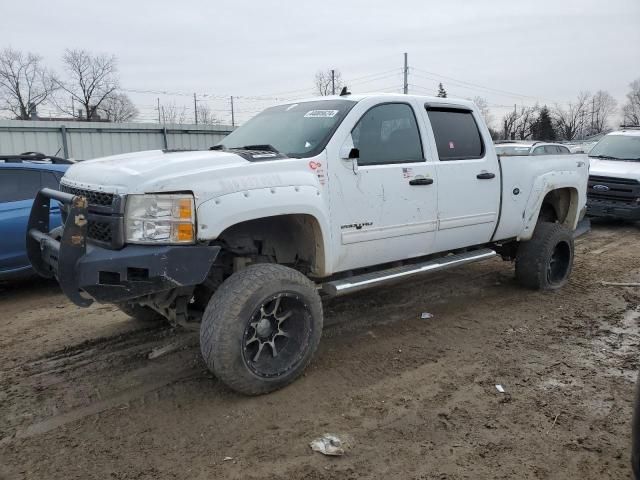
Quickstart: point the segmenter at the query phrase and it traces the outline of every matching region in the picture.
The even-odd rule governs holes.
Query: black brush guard
[[[206,279],[212,265],[222,247],[205,244],[173,245],[125,245],[119,249],[104,248],[88,239],[89,205],[86,197],[45,188],[39,191],[32,207],[27,230],[27,255],[34,269],[41,276],[57,279],[64,294],[76,305],[87,308],[95,300],[105,303],[118,303],[137,300],[142,297],[180,287],[200,285]],[[62,202],[66,217],[59,239],[52,236],[55,232],[49,232],[50,200]],[[92,297],[84,296],[82,291]]]
[[[27,230],[27,255],[36,273],[44,277],[51,278],[55,276],[58,280],[65,295],[77,305],[87,307],[94,301],[81,295],[75,270],[77,262],[86,252],[86,248],[88,217],[88,204],[85,197],[65,193],[48,188],[44,188],[37,193],[30,215]],[[58,201],[66,207],[67,213],[61,237],[59,241],[49,236],[50,200]]]

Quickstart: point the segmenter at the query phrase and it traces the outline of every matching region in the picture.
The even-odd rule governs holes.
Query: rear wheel
[[[262,394],[284,387],[300,376],[310,361],[320,341],[323,321],[322,306],[315,284],[297,271],[280,265],[268,264],[259,264],[247,267],[228,278],[213,295],[203,315],[200,333],[201,352],[208,368],[222,381],[234,390],[250,395]]]
[[[544,290],[551,290],[560,288],[566,284],[572,269],[574,254],[574,244],[571,231],[562,225],[557,223],[539,222],[536,226],[533,236],[530,240],[522,243],[519,247],[516,259],[516,277],[521,284],[529,288]]]

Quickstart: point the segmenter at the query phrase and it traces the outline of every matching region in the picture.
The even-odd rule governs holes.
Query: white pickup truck
[[[34,203],[28,234],[28,252],[34,268],[43,276],[56,276],[67,297],[84,307],[94,300],[118,304],[125,312],[140,319],[163,317],[183,326],[199,325],[203,359],[216,376],[235,390],[248,394],[260,394],[282,387],[301,375],[317,348],[323,325],[322,295],[339,295],[501,255],[504,260],[515,260],[516,277],[526,287],[555,290],[566,283],[573,264],[573,233],[585,212],[588,158],[577,155],[499,158],[476,106],[469,101],[406,95],[346,95],[311,99],[268,108],[207,151],[146,151],[87,161],[72,166],[62,179],[61,192],[43,189]],[[63,231],[48,232],[50,198],[62,202],[65,220]]]
[[[603,136],[600,140],[589,152],[590,172],[587,195],[587,215],[595,217],[603,217],[616,218],[634,221],[640,220],[640,127],[625,127]]]

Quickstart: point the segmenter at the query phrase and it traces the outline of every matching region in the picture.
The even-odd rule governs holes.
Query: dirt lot
[[[325,304],[327,325],[318,355],[303,378],[284,390],[257,398],[242,397],[228,390],[205,370],[194,334],[136,323],[109,305],[80,309],[67,302],[52,282],[31,281],[0,289],[0,479],[19,479],[346,478],[485,479],[629,479],[629,425],[633,382],[638,364],[639,288],[601,286],[600,281],[640,281],[640,247],[638,226],[606,223],[578,241],[575,269],[569,287],[551,295],[523,290],[514,282],[512,265],[496,260],[451,271],[429,279],[349,297]],[[351,442],[345,457],[331,458],[310,451],[309,441],[324,432],[338,433]],[[168,344],[180,346],[174,352],[149,360],[151,350]],[[422,311],[432,312],[433,319],[419,319]],[[498,393],[494,384],[503,384],[506,394]]]

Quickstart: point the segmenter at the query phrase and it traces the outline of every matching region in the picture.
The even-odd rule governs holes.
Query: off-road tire
[[[143,323],[161,323],[167,321],[165,317],[151,308],[146,306],[130,303],[119,303],[117,305],[119,309],[129,316]]]
[[[281,388],[296,380],[303,372],[312,358],[320,341],[323,324],[322,304],[315,284],[298,271],[276,264],[256,264],[239,271],[227,278],[212,296],[204,312],[200,329],[200,346],[205,363],[218,379],[234,390],[248,395],[264,394]],[[303,325],[302,331],[305,339],[296,350],[295,361],[286,372],[268,377],[262,376],[252,370],[251,359],[247,359],[247,334],[256,315],[264,312],[268,301],[274,301],[282,294],[297,304],[304,321],[297,322],[294,314],[290,321],[295,321],[294,327]],[[291,339],[286,337],[286,350]],[[256,328],[253,337],[258,333]]]
[[[516,278],[524,287],[541,290],[552,290],[559,289],[567,283],[572,269],[574,254],[574,243],[571,231],[559,223],[539,222],[536,226],[532,237],[529,241],[523,242],[519,245],[516,260]]]

